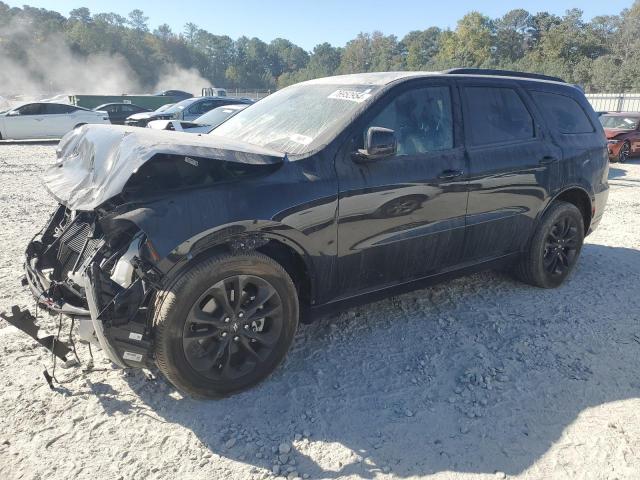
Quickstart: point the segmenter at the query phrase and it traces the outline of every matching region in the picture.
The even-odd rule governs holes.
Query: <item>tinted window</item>
[[[45,108],[44,113],[49,114],[64,114],[72,112],[76,110],[76,108],[70,105],[60,104],[45,104],[44,106]]]
[[[190,113],[196,114],[200,114],[205,113],[220,105],[220,103],[216,101],[202,101],[194,105],[189,109]]]
[[[545,92],[532,91],[531,94],[543,113],[551,128],[564,134],[592,133],[594,129],[592,125],[581,106],[573,99],[567,96],[563,95]]]
[[[464,89],[467,105],[467,110],[465,118],[465,125],[473,145],[482,145],[530,139],[534,137],[534,131],[533,120],[519,95],[514,89],[498,87],[468,87]]]
[[[451,102],[449,87],[444,86],[440,87],[430,87],[414,89],[400,94],[375,117],[369,124],[364,133],[372,126],[388,128],[394,130],[398,144],[397,155],[412,155],[449,149],[453,147],[453,128]]]
[[[134,113],[138,112],[142,110],[141,108],[134,105],[121,105],[121,111],[123,112],[130,113]]]
[[[21,115],[38,115],[43,113],[44,111],[43,104],[33,103],[35,104],[28,104],[18,108],[17,110],[20,114]]]
[[[118,110],[118,106],[116,105],[108,105],[106,106],[101,106],[96,108],[96,110],[103,111],[105,111],[109,113],[116,113]]]

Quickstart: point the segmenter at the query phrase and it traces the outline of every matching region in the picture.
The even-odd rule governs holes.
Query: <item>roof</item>
[[[508,78],[520,80],[528,80],[566,84],[562,79],[555,77],[532,73],[520,72],[501,70],[477,69],[466,68],[464,69],[454,69],[443,71],[406,71],[384,72],[375,72],[340,75],[311,80],[301,83],[311,85],[315,84],[356,85],[368,85],[383,86],[399,80],[412,78],[441,76],[446,77],[459,77],[466,78],[470,77],[493,78]]]

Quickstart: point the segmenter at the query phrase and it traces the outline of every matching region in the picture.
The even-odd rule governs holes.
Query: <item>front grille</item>
[[[92,230],[88,223],[80,222],[73,222],[65,229],[60,238],[60,242],[57,257],[58,261],[56,277],[63,281],[68,277],[68,273],[81,265],[88,256],[93,254],[99,243],[99,239],[91,239],[89,236]]]

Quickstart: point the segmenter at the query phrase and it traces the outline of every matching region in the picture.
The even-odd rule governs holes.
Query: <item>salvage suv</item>
[[[248,388],[268,376],[284,358],[298,326],[332,310],[482,269],[510,267],[525,283],[544,288],[559,287],[575,267],[586,235],[595,229],[602,217],[608,192],[608,151],[601,124],[580,89],[556,78],[516,72],[458,69],[435,73],[405,72],[356,74],[312,80],[282,89],[237,114],[206,136],[122,127],[86,126],[69,133],[58,146],[59,161],[44,174],[44,185],[59,204],[44,229],[26,246],[26,281],[40,305],[75,318],[81,338],[100,345],[107,357],[120,367],[143,367],[153,364],[181,391],[210,398]],[[30,314],[15,307],[8,321],[32,334],[37,330]],[[68,348],[50,339],[39,339],[62,357]]]

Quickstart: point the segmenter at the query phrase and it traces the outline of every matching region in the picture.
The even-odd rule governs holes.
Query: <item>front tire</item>
[[[628,160],[630,155],[631,149],[630,143],[626,140],[621,147],[618,156],[618,162],[623,163],[624,163]]]
[[[277,262],[262,254],[252,252],[238,255],[221,255],[206,259],[187,270],[165,291],[160,293],[154,317],[156,364],[168,380],[179,389],[193,396],[212,398],[224,396],[253,386],[268,376],[284,358],[293,340],[297,328],[299,315],[297,293],[291,278]]]
[[[582,214],[575,205],[565,202],[556,202],[550,207],[541,220],[530,242],[529,250],[524,254],[516,268],[516,274],[519,279],[532,285],[543,288],[555,288],[561,285],[575,267],[584,241],[584,224]]]

